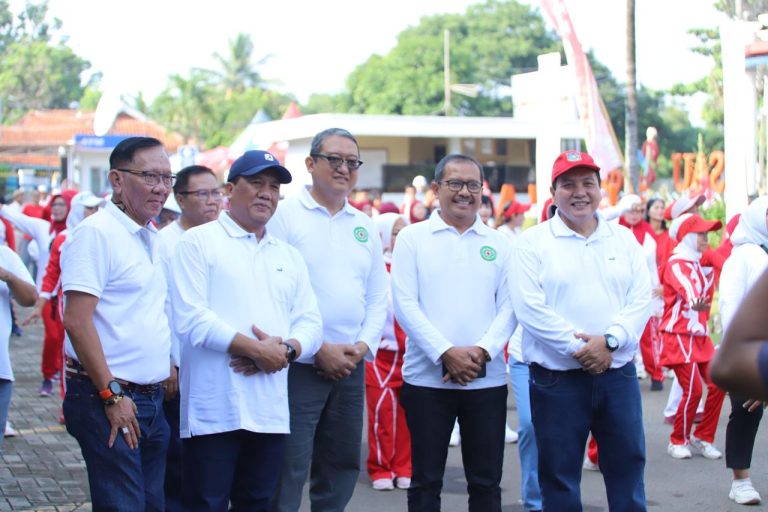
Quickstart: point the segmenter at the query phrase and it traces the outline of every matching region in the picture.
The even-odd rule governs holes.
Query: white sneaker
[[[449,446],[455,447],[460,445],[461,438],[460,437],[460,430],[458,424],[459,423],[456,423],[451,434],[449,442]]]
[[[15,437],[19,434],[18,433],[12,426],[10,422],[11,421],[7,421],[5,426],[4,437]]]
[[[397,489],[407,489],[410,487],[411,483],[411,478],[405,477],[397,477],[395,481],[395,485]]]
[[[761,503],[761,498],[758,492],[754,488],[750,480],[747,479],[736,481],[735,479],[732,483],[731,489],[729,493],[729,498],[738,504],[747,505],[753,505]]]
[[[690,449],[688,445],[680,445],[669,443],[667,450],[668,454],[672,457],[676,459],[687,459],[692,458],[692,454]]]
[[[599,465],[594,463],[590,460],[588,456],[585,455],[582,467],[585,470],[591,471],[595,471],[599,472],[600,470]]]
[[[695,451],[703,456],[708,459],[714,460],[722,458],[722,453],[711,443],[704,441],[692,436],[690,440],[690,445]]]
[[[519,436],[517,432],[512,429],[509,425],[506,425],[505,430],[505,443],[509,444],[513,444],[518,442]]]
[[[372,481],[372,486],[374,490],[383,491],[394,490],[394,484],[392,479],[383,478],[381,479],[377,479]]]

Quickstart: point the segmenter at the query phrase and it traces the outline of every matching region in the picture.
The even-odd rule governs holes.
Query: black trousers
[[[450,435],[457,417],[460,425],[462,457],[469,496],[468,503],[469,512],[501,512],[501,494],[500,483],[502,474],[506,412],[507,386],[473,390],[444,389],[415,386],[405,383],[401,391],[401,402],[405,410],[407,423],[411,434],[412,456],[412,479],[408,494],[408,512],[440,512],[441,495]]]
[[[749,469],[751,465],[752,454],[757,431],[763,414],[762,405],[752,412],[742,407],[747,398],[730,393],[731,411],[726,430],[725,455],[727,468],[739,470]]]

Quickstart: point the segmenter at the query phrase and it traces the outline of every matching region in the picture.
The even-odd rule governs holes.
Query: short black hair
[[[553,183],[551,187],[556,190],[558,182],[562,176],[568,173],[563,173],[563,175],[562,175],[557,177]],[[595,172],[598,183],[598,187],[602,186],[601,185],[601,179],[600,172],[598,171],[593,171]],[[576,166],[574,169],[578,169]],[[589,170],[593,170],[588,168],[587,168]],[[583,168],[585,167],[580,167]]]
[[[205,166],[199,165],[192,165],[184,168],[176,174],[176,180],[173,187],[174,194],[178,194],[187,191],[189,180],[192,176],[208,173],[216,178],[216,175],[213,170]]]
[[[474,158],[470,156],[461,154],[449,154],[442,158],[438,163],[435,169],[434,181],[438,183],[443,179],[446,165],[454,161],[471,162],[479,169],[481,182],[485,180],[483,166]]]
[[[159,146],[163,146],[162,142],[154,137],[130,137],[123,140],[115,146],[109,157],[110,168],[115,169],[132,162],[136,152],[142,149],[150,148]]]
[[[348,131],[342,128],[328,128],[316,134],[311,142],[310,155],[316,155],[322,152],[322,146],[326,139],[333,136],[338,136],[346,138],[354,142],[359,152],[359,144],[355,137]]]

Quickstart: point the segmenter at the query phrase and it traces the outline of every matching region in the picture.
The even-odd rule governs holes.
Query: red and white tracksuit
[[[691,308],[693,301],[702,297],[712,302],[714,274],[712,267],[702,267],[699,261],[689,259],[676,253],[670,257],[663,274],[664,298],[664,312],[661,324],[663,347],[660,362],[674,371],[683,391],[670,439],[673,444],[681,445],[689,442],[697,406],[702,395],[702,382],[706,383],[708,390],[702,422],[696,427],[695,437],[706,442],[713,442],[725,393],[712,383],[709,374],[709,364],[714,354],[714,346],[708,334],[709,311],[697,311]]]
[[[410,435],[406,421],[405,412],[400,403],[400,391],[403,383],[402,376],[403,357],[405,350],[405,334],[395,320],[390,298],[387,322],[381,342],[373,362],[366,362],[365,376],[368,419],[368,448],[367,470],[372,481],[380,479],[411,478],[411,454]],[[391,270],[388,263],[387,270]]]
[[[48,299],[44,304],[41,314],[44,327],[44,338],[41,368],[44,378],[50,380],[53,375],[62,371],[63,367],[64,342],[65,334],[62,317],[63,296],[60,285],[61,270],[60,265],[61,246],[66,239],[66,230],[56,235],[51,245],[50,255],[41,287],[41,296]],[[62,377],[62,392],[64,379]]]

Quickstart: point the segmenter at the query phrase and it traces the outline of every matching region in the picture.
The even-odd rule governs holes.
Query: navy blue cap
[[[293,180],[290,172],[280,164],[279,160],[269,152],[261,150],[249,150],[235,160],[230,168],[227,181],[232,182],[239,176],[251,176],[269,169],[275,169],[278,173],[279,182],[283,184],[289,183]]]

